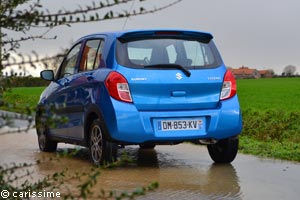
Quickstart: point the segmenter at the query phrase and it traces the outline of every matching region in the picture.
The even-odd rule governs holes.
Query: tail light
[[[128,83],[124,76],[117,72],[111,72],[108,76],[105,81],[105,84],[111,97],[116,98],[114,99],[122,101],[127,102],[132,102],[131,94],[129,88]]]
[[[236,81],[234,77],[234,76],[230,70],[228,70],[225,74],[223,84],[221,93],[220,98],[220,100],[223,100],[228,99],[232,97],[236,94]]]

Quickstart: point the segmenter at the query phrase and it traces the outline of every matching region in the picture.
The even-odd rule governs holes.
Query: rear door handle
[[[90,81],[94,80],[94,77],[92,76],[87,76],[87,80]]]
[[[64,81],[63,85],[66,87],[67,86],[68,86],[70,82],[69,79],[65,78]]]

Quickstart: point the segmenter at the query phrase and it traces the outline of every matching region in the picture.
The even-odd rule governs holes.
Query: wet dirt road
[[[263,159],[247,155],[239,154],[234,162],[230,165],[214,165],[209,156],[205,146],[198,146],[190,144],[181,144],[174,146],[158,146],[153,150],[141,150],[136,146],[130,146],[120,150],[121,153],[125,151],[134,162],[129,166],[120,167],[103,170],[98,178],[98,184],[95,189],[131,190],[139,186],[145,186],[154,181],[158,181],[160,185],[159,189],[137,199],[237,199],[260,199],[269,200],[278,199],[282,200],[299,199],[300,193],[300,164],[296,163],[267,159]],[[38,150],[37,140],[34,129],[28,133],[4,135],[0,136],[0,164],[29,162],[33,162],[38,159],[41,160],[47,157],[55,155],[50,153],[43,153]],[[89,161],[88,154],[86,149],[82,149],[80,154],[72,157],[60,158],[58,162],[53,161],[37,166],[36,169],[37,176],[41,176],[63,169],[67,166],[70,171],[85,170],[90,169],[92,165]],[[59,144],[59,152],[75,147],[70,145]]]

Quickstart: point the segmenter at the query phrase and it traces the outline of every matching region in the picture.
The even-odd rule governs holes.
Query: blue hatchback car
[[[51,70],[45,70],[41,72],[41,78],[52,82],[41,95],[36,115],[36,123],[39,147],[41,151],[56,151],[58,141],[89,147],[92,162],[98,165],[116,159],[117,147],[128,145],[138,145],[142,148],[151,149],[160,144],[177,144],[187,141],[195,142],[207,145],[209,154],[215,163],[230,163],[236,156],[238,149],[238,136],[242,129],[242,120],[238,98],[236,92],[236,81],[231,71],[227,70],[214,44],[212,35],[204,32],[181,30],[134,30],[117,32],[101,33],[86,36],[78,40],[65,57],[61,65],[55,73]]]

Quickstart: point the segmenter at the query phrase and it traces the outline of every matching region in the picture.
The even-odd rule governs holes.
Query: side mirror
[[[40,77],[43,79],[49,81],[53,81],[54,79],[54,74],[53,70],[43,70],[42,72],[41,70]]]

